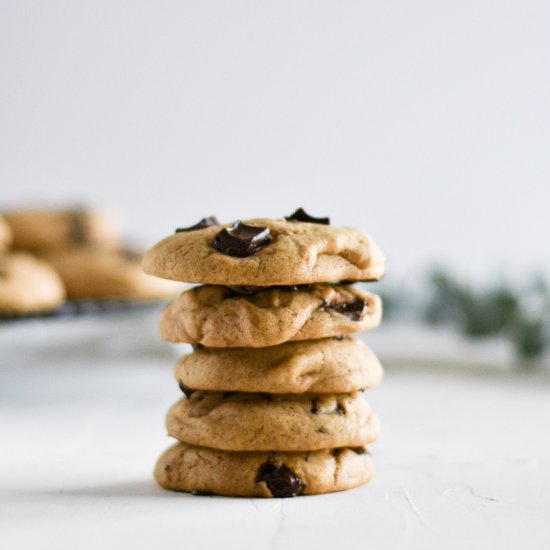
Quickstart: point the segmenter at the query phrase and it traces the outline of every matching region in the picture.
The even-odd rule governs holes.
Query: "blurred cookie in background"
[[[10,227],[4,218],[0,215],[0,252],[6,250],[11,246],[12,242],[12,232]]]
[[[145,274],[141,268],[141,262],[142,254],[126,248],[113,249],[97,247],[83,246],[54,251],[43,256],[59,273],[65,285],[68,298],[73,300],[84,299],[112,299],[146,301],[151,300],[159,300],[172,297],[179,293],[182,289],[182,284],[165,280]]]
[[[117,246],[119,242],[119,235],[118,224],[115,219],[105,213],[83,209],[58,210],[38,209],[23,209],[5,212],[4,216],[13,234],[13,245],[15,249],[31,251],[39,254],[68,247],[88,245]]]
[[[62,280],[55,270],[46,262],[26,253],[15,253],[0,255],[0,316],[15,316],[47,312],[57,309],[63,302],[65,298],[65,292]]]

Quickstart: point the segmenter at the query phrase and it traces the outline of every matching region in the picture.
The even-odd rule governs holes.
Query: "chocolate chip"
[[[353,321],[359,321],[362,319],[363,315],[366,305],[364,301],[359,300],[355,300],[347,303],[328,303],[323,307],[326,309],[332,310],[343,315],[349,319]]]
[[[284,218],[288,221],[293,221],[313,223],[325,225],[329,225],[331,220],[327,217],[321,218],[317,218],[313,217],[306,213],[303,208],[298,208],[294,213],[289,216]]]
[[[88,242],[89,238],[88,216],[84,210],[75,210],[67,213],[68,225],[68,238],[71,243],[80,245]]]
[[[212,243],[215,249],[224,254],[237,257],[248,257],[258,252],[270,243],[270,232],[268,227],[261,227],[247,226],[239,220],[232,226],[224,229],[217,234]]]
[[[337,407],[337,414],[342,416],[346,414],[346,410],[345,409],[340,402],[338,402]]]
[[[299,494],[302,488],[302,481],[295,475],[293,471],[283,464],[278,464],[271,461],[267,461],[260,466],[256,479],[256,483],[265,482],[273,497],[282,498],[295,496]]]
[[[323,425],[316,430],[318,433],[327,434],[328,434],[328,431]]]
[[[312,414],[317,414],[319,413],[318,402],[317,400],[312,400],[311,408],[310,410]]]
[[[191,493],[194,496],[214,496],[214,493],[210,492],[211,491],[199,490],[192,490]]]
[[[204,345],[195,343],[196,344],[191,344],[191,346],[194,351],[204,348]]]
[[[191,395],[197,390],[194,390],[185,385],[182,381],[179,381],[179,384],[178,384],[181,391],[185,394],[187,398],[191,397]]]
[[[208,227],[221,225],[215,216],[210,216],[201,219],[197,224],[188,227],[182,228],[177,228],[174,233],[185,232],[189,232],[197,230],[204,229]]]

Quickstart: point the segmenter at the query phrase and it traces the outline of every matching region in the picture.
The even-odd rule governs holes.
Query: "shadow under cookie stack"
[[[350,284],[355,281],[373,281],[382,278],[385,268],[384,258],[369,236],[357,229],[331,227],[328,218],[313,218],[300,209],[287,218],[277,220],[259,219],[222,225],[214,218],[205,218],[195,226],[180,229],[144,254],[143,270],[158,277],[202,285],[184,292],[163,311],[159,327],[163,340],[191,343],[195,350],[179,360],[174,373],[185,396],[169,410],[166,421],[168,434],[179,441],[158,459],[154,477],[163,488],[199,494],[259,497],[285,497],[341,491],[366,483],[372,476],[372,465],[366,446],[378,438],[379,422],[360,393],[381,381],[382,369],[371,349],[350,334],[376,327],[381,319],[381,302],[378,297]]]

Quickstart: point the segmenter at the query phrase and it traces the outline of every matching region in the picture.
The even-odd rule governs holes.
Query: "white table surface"
[[[293,549],[358,547],[371,548],[550,549],[550,378],[547,371],[535,370],[514,374],[505,369],[458,369],[445,366],[405,365],[406,338],[391,330],[367,337],[383,356],[389,357],[385,381],[366,395],[381,419],[384,434],[372,448],[377,473],[372,483],[352,491],[330,495],[269,500],[198,497],[165,491],[155,486],[151,473],[156,458],[170,443],[162,422],[167,409],[180,395],[171,373],[176,353],[156,336],[155,313],[138,316],[40,322],[0,326],[0,549],[38,548],[77,549],[102,548],[221,548]],[[397,351],[400,361],[391,361]]]

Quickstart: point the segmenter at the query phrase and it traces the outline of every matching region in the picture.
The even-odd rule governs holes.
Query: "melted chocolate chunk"
[[[265,227],[261,227],[247,226],[239,220],[232,226],[224,229],[217,234],[212,243],[215,249],[224,254],[236,257],[248,257],[258,252],[270,243],[271,238],[269,228]]]
[[[284,218],[288,221],[293,221],[313,223],[325,225],[330,225],[330,220],[328,217],[318,218],[313,217],[306,213],[303,208],[298,208],[294,213],[289,216]]]
[[[210,216],[201,219],[197,224],[188,227],[182,228],[177,228],[174,233],[185,232],[189,232],[197,230],[204,229],[208,227],[221,225],[215,216]]]
[[[247,296],[251,296],[267,290],[279,290],[287,292],[296,292],[300,290],[307,290],[311,285],[277,285],[273,286],[227,286],[236,295]]]
[[[261,482],[265,482],[273,497],[282,498],[295,496],[299,494],[302,488],[302,482],[285,464],[277,464],[271,461],[267,461],[260,466],[256,480],[257,483]]]
[[[257,294],[271,287],[267,286],[227,286],[234,294],[245,296],[249,296]]]
[[[364,310],[366,305],[364,301],[358,300],[354,300],[353,302],[345,303],[328,303],[324,306],[326,310],[327,309],[333,310],[343,315],[349,319],[353,321],[359,321],[362,319]]]
[[[83,210],[75,210],[67,213],[68,221],[68,238],[71,243],[79,245],[87,243],[89,239],[89,235],[88,218],[87,213]]]
[[[191,396],[196,390],[194,390],[185,385],[182,381],[179,381],[179,384],[178,384],[181,391],[185,394],[187,398],[190,398]]]

